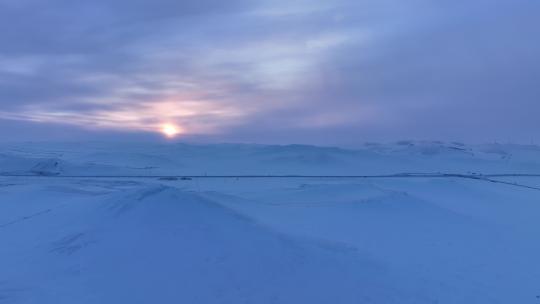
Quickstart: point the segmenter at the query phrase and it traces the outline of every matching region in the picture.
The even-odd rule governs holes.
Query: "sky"
[[[172,140],[206,142],[300,143],[334,145],[352,145],[368,141],[386,142],[405,139],[482,142],[540,143],[540,0],[465,0],[445,1],[411,0],[130,0],[0,0],[0,141],[36,140],[161,140],[164,136]]]

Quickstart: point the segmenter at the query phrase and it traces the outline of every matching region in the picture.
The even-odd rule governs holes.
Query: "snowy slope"
[[[540,177],[497,177],[495,181],[504,181],[510,184],[456,177],[380,178],[357,179],[343,178],[197,178],[190,180],[110,176],[217,174],[314,174],[318,175],[381,174],[420,172],[539,173],[540,149],[532,146],[495,145],[465,146],[457,143],[402,142],[382,145],[370,144],[359,150],[302,146],[218,145],[205,146],[180,144],[160,145],[83,143],[75,144],[29,144],[5,145],[0,148],[0,268],[0,303],[375,303],[540,303],[540,223],[540,190],[521,186],[540,186]]]
[[[285,235],[277,232],[198,194],[161,185],[120,185],[124,190],[106,188],[86,182],[76,184],[31,186],[13,185],[10,191],[3,191],[3,211],[9,211],[12,220],[3,213],[0,237],[4,245],[0,250],[1,285],[0,298],[7,303],[153,303],[157,302],[204,303],[297,303],[306,301],[312,303],[379,301],[387,303],[414,303],[414,297],[397,290],[383,267],[347,246]]]
[[[282,231],[297,235],[336,241],[349,245],[387,265],[397,275],[403,276],[401,284],[408,287],[409,292],[421,295],[438,303],[536,303],[540,278],[540,264],[536,262],[540,253],[540,226],[537,221],[540,210],[540,191],[501,186],[476,181],[450,180],[399,180],[395,179],[355,183],[346,182],[330,184],[307,180],[297,187],[280,189],[260,189],[250,192],[239,190],[231,191],[224,185],[202,185],[213,190],[206,195]]]

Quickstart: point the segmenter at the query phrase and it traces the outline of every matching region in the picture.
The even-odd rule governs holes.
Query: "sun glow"
[[[165,124],[161,126],[161,131],[166,137],[171,138],[175,137],[176,136],[180,133],[180,131],[178,127],[172,124]]]

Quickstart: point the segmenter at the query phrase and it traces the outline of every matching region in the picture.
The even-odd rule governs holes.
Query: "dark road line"
[[[267,178],[274,179],[286,178],[303,179],[362,179],[395,178],[456,178],[469,179],[502,184],[540,191],[540,188],[521,184],[492,179],[499,177],[540,177],[540,174],[463,174],[441,173],[399,173],[397,174],[375,175],[41,175],[19,174],[0,174],[0,177],[17,177],[40,178],[101,178],[152,179],[172,180],[193,179],[217,179],[224,178],[247,179],[263,179]]]
[[[498,177],[540,177],[540,174],[464,174],[442,173],[399,173],[397,174],[373,175],[59,175],[9,174],[0,174],[0,177],[24,177],[47,178],[164,178],[175,178],[179,179],[184,178],[359,178],[357,179],[366,178],[449,178],[454,177],[459,178],[478,179],[482,179]]]

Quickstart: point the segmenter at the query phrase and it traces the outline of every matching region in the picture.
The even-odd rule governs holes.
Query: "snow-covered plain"
[[[511,176],[540,174],[540,147],[496,144],[470,146],[457,143],[423,142],[401,142],[394,144],[368,144],[357,150],[300,146],[151,144],[71,143],[0,144],[0,303],[403,303],[540,303],[540,176]],[[396,175],[392,177],[346,178],[352,175]],[[424,177],[410,173],[430,173]],[[180,176],[200,176],[184,180]]]

